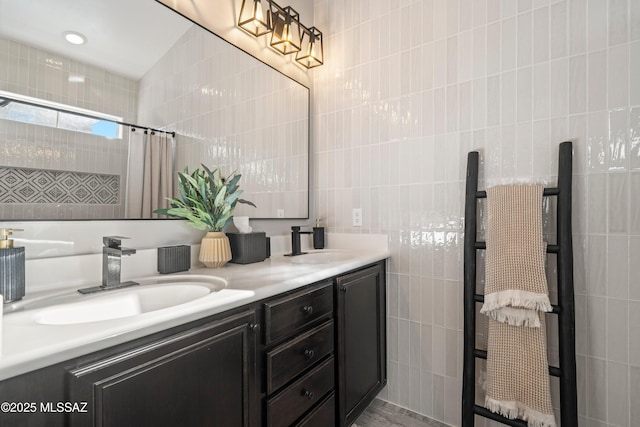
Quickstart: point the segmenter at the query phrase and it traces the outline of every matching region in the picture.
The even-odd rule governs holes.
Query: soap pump
[[[14,240],[9,238],[15,232],[25,230],[19,229],[12,229],[0,229],[0,293],[3,297],[4,303],[8,303],[20,300],[25,294],[25,247],[14,247]]]
[[[316,219],[316,224],[314,228],[313,226],[313,245],[314,249],[324,249],[325,244],[324,241],[324,229],[325,228],[320,225],[320,219]]]

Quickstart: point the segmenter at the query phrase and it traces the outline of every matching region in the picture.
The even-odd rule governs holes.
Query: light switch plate
[[[362,225],[362,208],[353,208],[352,213],[352,225],[355,227],[361,227]]]

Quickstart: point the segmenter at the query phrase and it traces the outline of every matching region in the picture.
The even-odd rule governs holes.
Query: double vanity
[[[266,261],[247,265],[227,264],[223,269],[192,268],[191,272],[135,278],[141,285],[83,296],[75,288],[56,288],[30,294],[22,301],[9,306],[3,322],[3,353],[0,359],[0,397],[14,405],[13,410],[0,412],[0,425],[23,426],[266,426],[349,426],[386,384],[385,261],[389,254],[386,248],[375,249],[375,245],[352,246],[341,249],[328,249],[294,257],[276,254]]]

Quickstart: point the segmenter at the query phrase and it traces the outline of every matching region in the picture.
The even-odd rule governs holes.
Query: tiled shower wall
[[[567,139],[574,142],[574,242],[578,386],[580,426],[640,426],[640,270],[640,74],[640,2],[633,0],[383,0],[315,0],[315,23],[325,34],[325,65],[314,71],[313,101],[314,190],[318,216],[326,219],[330,232],[387,233],[392,251],[388,281],[389,384],[381,397],[420,413],[459,427],[462,377],[462,260],[464,183],[467,151],[480,150],[482,186],[520,181],[553,183],[557,172],[558,143]],[[351,227],[351,211],[358,206],[363,209],[363,228]]]
[[[137,81],[11,40],[0,38],[0,90],[7,91],[122,117],[125,122],[136,122],[138,87]],[[60,171],[89,172],[102,174],[119,175],[121,190],[126,184],[128,145],[128,133],[123,130],[123,139],[108,139],[82,133],[23,123],[0,120],[0,165]],[[77,203],[69,204],[41,203],[19,204],[0,204],[0,218],[7,219],[64,219],[123,218],[124,198],[120,197],[119,203],[102,205]]]
[[[307,217],[308,137],[308,90],[196,25],[181,38],[140,81],[140,121],[160,128],[174,130],[178,133],[175,157],[176,172],[182,172],[186,164],[191,170],[204,164],[211,168],[219,167],[226,176],[235,170],[242,174],[240,185],[244,192],[243,197],[255,203],[257,208],[237,205],[234,214],[262,218],[276,218],[278,209],[283,209],[285,217]]]

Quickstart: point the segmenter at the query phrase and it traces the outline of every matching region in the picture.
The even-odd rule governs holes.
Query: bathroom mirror
[[[157,2],[118,0],[0,0],[0,111],[0,136],[0,220],[127,219],[127,189],[144,168],[133,154],[138,148],[136,140],[148,127],[173,133],[173,177],[186,166],[191,170],[203,163],[210,167],[219,166],[224,173],[242,172],[243,197],[256,203],[257,209],[239,204],[236,213],[254,218],[308,218],[309,162],[309,89]],[[63,39],[69,33],[86,43],[74,46]],[[134,132],[130,126],[113,126],[113,121],[137,125]]]

